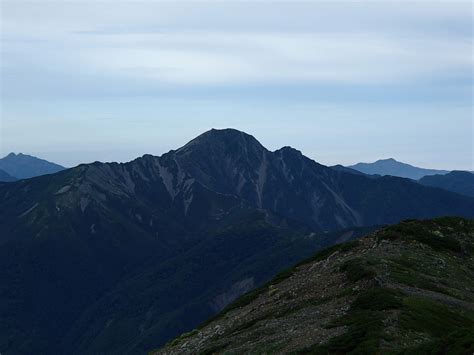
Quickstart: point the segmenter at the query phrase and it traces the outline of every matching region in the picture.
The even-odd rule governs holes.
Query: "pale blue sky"
[[[0,156],[12,151],[34,154],[68,166],[91,161],[126,161],[147,153],[159,155],[184,144],[195,136],[211,128],[233,127],[252,134],[271,150],[290,144],[323,164],[347,164],[390,157],[425,167],[473,170],[472,25],[472,3],[451,1],[256,1],[172,1],[84,1],[80,0],[44,1],[2,0]]]

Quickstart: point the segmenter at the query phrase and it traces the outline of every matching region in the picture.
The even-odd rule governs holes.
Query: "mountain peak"
[[[388,162],[395,163],[399,163],[396,159],[392,158],[388,158],[384,159],[381,159],[376,162]]]
[[[2,159],[34,159],[43,160],[35,157],[30,155],[21,153],[22,152],[18,153],[11,152],[6,156]]]
[[[214,128],[205,132],[198,136],[195,140],[201,140],[205,139],[212,140],[238,140],[249,141],[260,144],[253,136],[242,131],[237,130],[232,128],[218,129]]]
[[[235,151],[241,149],[245,151],[259,151],[266,150],[256,138],[244,132],[230,128],[224,129],[212,129],[200,135],[178,150],[178,152],[184,152],[188,151],[192,148],[194,149],[197,147],[212,149],[218,148],[219,149],[226,148]]]
[[[12,176],[19,179],[24,179],[47,174],[55,173],[65,169],[64,167],[33,156],[20,153],[17,154],[12,152],[0,160],[0,169]]]
[[[302,152],[290,146],[285,146],[274,152],[283,156],[287,156],[287,157],[291,156],[295,157],[299,157],[303,156]]]

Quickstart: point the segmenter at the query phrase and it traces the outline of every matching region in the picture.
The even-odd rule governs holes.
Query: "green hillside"
[[[218,353],[233,354],[237,353],[386,354],[472,354],[474,350],[474,221],[457,218],[443,218],[427,221],[408,221],[387,228],[358,240],[339,245],[318,253],[314,257],[283,273],[265,286],[243,296],[214,319],[193,332],[181,336],[156,353],[199,353],[203,354]]]

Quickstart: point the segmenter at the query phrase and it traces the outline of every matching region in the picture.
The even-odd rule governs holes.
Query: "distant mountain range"
[[[446,215],[474,217],[474,199],[393,176],[374,178],[325,167],[287,146],[271,153],[250,135],[234,130],[209,130],[182,147],[158,157],[147,155],[125,164],[97,163],[82,165],[53,174],[0,185],[0,268],[4,282],[0,283],[0,349],[6,353],[70,353],[72,348],[77,353],[144,353],[159,346],[180,333],[191,329],[223,308],[240,295],[264,283],[280,270],[308,256],[321,247],[353,238],[380,225],[396,223],[406,218],[428,218]]]
[[[332,169],[358,175],[363,174],[372,178],[377,178],[383,176],[395,176],[407,178],[418,181],[421,185],[440,188],[463,195],[474,197],[474,173],[467,171],[452,171],[427,169],[411,166],[411,165],[399,162],[393,159],[380,160],[374,163],[361,163],[347,167],[340,165],[333,166]]]
[[[369,236],[322,251],[293,268],[282,273],[262,287],[241,297],[217,316],[196,329],[181,335],[153,354],[290,354],[474,354],[474,258],[473,221],[451,218],[430,221],[411,221],[389,227]]]
[[[0,160],[0,169],[15,179],[26,179],[43,175],[56,173],[65,169],[64,167],[29,155],[11,153]],[[9,181],[4,178],[0,174],[0,181]]]
[[[427,175],[447,174],[449,171],[444,170],[426,169],[417,167],[397,161],[392,158],[386,159],[379,160],[373,163],[360,163],[347,167],[349,168],[361,172],[365,174],[386,176],[387,175],[408,178],[415,180],[418,180]]]
[[[445,175],[440,175],[426,176],[419,180],[420,183],[426,186],[436,187],[444,189],[450,191],[469,196],[474,197],[474,174],[470,172],[462,171],[453,171]]]

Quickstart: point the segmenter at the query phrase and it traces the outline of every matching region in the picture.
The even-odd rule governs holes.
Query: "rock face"
[[[200,328],[176,338],[154,354],[186,354],[209,353],[235,354],[250,353],[306,353],[325,354],[362,353],[366,354],[387,353],[438,353],[471,354],[474,350],[474,221],[456,218],[445,218],[428,221],[408,221],[396,226],[389,227],[361,239],[324,250],[296,267],[281,274],[264,286],[242,297],[212,320]]]
[[[347,167],[365,174],[386,176],[387,175],[400,177],[418,180],[425,176],[440,174],[440,175],[449,173],[450,172],[445,170],[427,169],[421,168],[397,161],[394,158],[386,159],[379,160],[373,163],[360,163]]]
[[[65,168],[59,165],[29,155],[11,153],[0,160],[0,169],[17,179],[25,179],[48,174],[52,174],[64,170]]]
[[[0,304],[6,308],[0,314],[0,349],[7,353],[70,353],[72,348],[79,353],[139,353],[155,348],[180,333],[196,326],[252,286],[244,280],[253,279],[253,286],[259,286],[282,269],[313,253],[317,249],[341,239],[357,237],[358,227],[394,223],[406,218],[424,218],[445,215],[474,216],[474,199],[393,177],[372,178],[336,171],[310,160],[294,149],[286,147],[274,152],[267,151],[254,137],[235,130],[213,130],[203,134],[181,148],[158,157],[147,155],[125,164],[94,163],[31,179],[0,185],[0,268],[4,287],[0,293]],[[324,231],[337,231],[344,228],[354,230],[331,237]]]
[[[467,196],[474,197],[474,174],[470,172],[466,171],[454,171],[445,175],[439,175],[427,176],[419,180],[419,183],[426,186],[442,188],[443,189]]]

